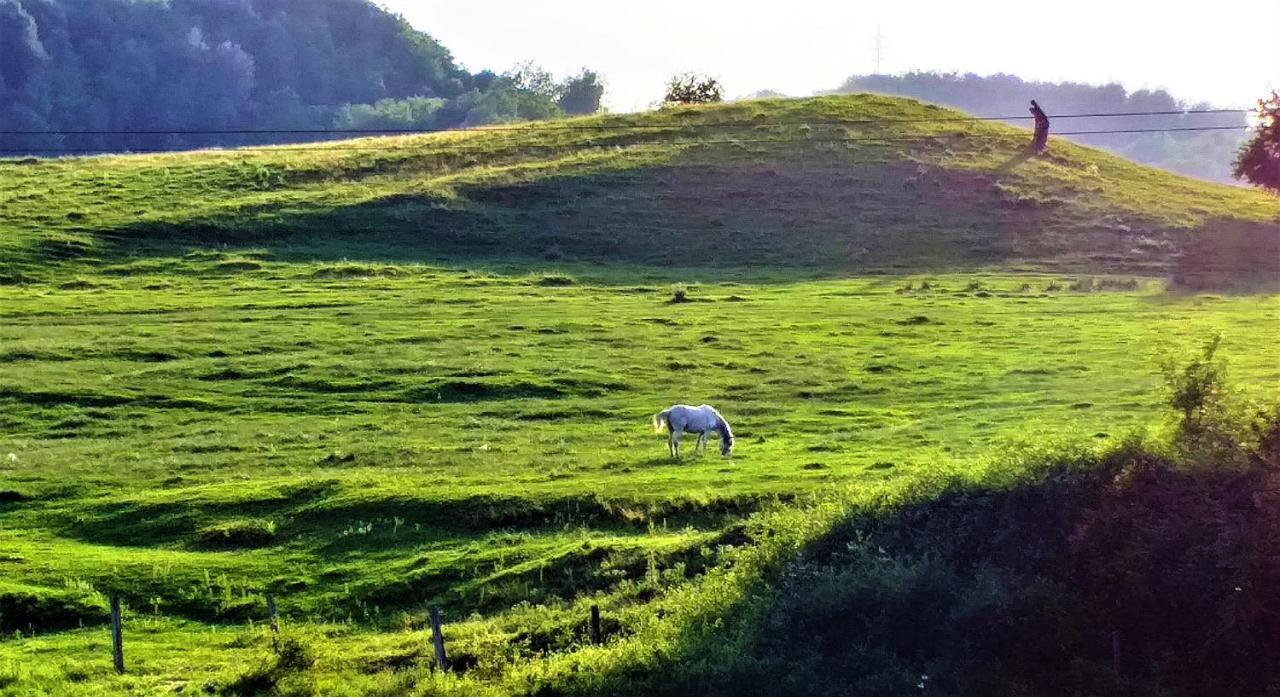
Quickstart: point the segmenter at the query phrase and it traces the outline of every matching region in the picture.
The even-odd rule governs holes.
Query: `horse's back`
[[[694,406],[682,404],[673,405],[668,411],[670,422],[680,430],[695,432],[703,432],[715,428],[720,419],[718,412],[709,405]]]

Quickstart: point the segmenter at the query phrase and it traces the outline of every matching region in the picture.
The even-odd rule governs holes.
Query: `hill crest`
[[[798,100],[765,100],[533,123],[463,131],[236,150],[1,163],[5,262],[0,271],[12,281],[44,275],[56,269],[142,257],[176,258],[208,247],[250,249],[283,260],[341,258],[416,261],[462,258],[569,260],[652,265],[773,266],[850,270],[1032,264],[1096,271],[1273,271],[1279,257],[1280,201],[1262,192],[1192,180],[1057,139],[1043,157],[1027,155],[1028,132],[904,98],[854,94]]]

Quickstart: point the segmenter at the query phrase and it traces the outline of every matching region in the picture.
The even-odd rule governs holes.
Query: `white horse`
[[[720,438],[720,451],[723,456],[728,456],[734,444],[734,437],[729,425],[717,410],[706,404],[700,406],[676,405],[660,412],[653,417],[652,421],[655,432],[669,431],[669,450],[672,458],[679,459],[679,445],[682,434],[686,432],[699,434],[699,438],[695,449],[695,453],[700,449],[704,452],[711,432],[716,431]]]

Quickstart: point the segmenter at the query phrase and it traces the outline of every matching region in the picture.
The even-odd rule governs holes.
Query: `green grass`
[[[1166,269],[1201,242],[1210,244],[1193,262],[1220,270],[1248,266],[1274,271],[1277,252],[1272,226],[1280,216],[1280,202],[1263,192],[1190,180],[1058,140],[1044,157],[1026,157],[1027,132],[988,122],[940,121],[961,113],[904,99],[863,95],[752,102],[535,124],[523,128],[360,140],[254,150],[0,163],[0,203],[5,211],[0,238],[0,274],[11,282],[47,276],[52,268],[105,265],[145,256],[156,269],[172,266],[172,257],[221,245],[256,248],[258,254],[206,264],[213,273],[254,268],[260,258],[418,261],[465,256],[498,260],[555,258],[668,265],[768,265],[832,270],[975,266],[1028,260],[1096,270]]]
[[[1277,297],[1169,294],[1156,280],[1114,279],[1109,284],[1053,275],[1003,273],[752,282],[699,279],[701,271],[665,272],[666,278],[564,266],[553,277],[403,266],[394,274],[334,278],[332,265],[267,263],[230,280],[198,274],[101,276],[92,290],[35,285],[2,290],[0,471],[13,501],[0,505],[5,578],[32,588],[123,593],[137,613],[228,626],[263,619],[263,592],[274,589],[290,622],[346,622],[358,634],[421,627],[426,604],[442,603],[454,617],[502,617],[525,602],[565,609],[598,591],[629,607],[717,562],[717,550],[743,515],[802,497],[911,475],[942,463],[978,462],[994,448],[1020,440],[1104,441],[1159,422],[1158,357],[1223,330],[1235,377],[1261,395],[1280,380],[1280,355],[1268,338],[1280,315]],[[673,401],[717,403],[731,417],[740,441],[735,456],[667,461],[663,437],[650,432],[648,415]],[[87,653],[102,641],[101,628],[57,638],[4,642],[0,656],[46,641]],[[681,278],[692,302],[669,305],[674,278]],[[550,646],[568,648],[581,638],[560,636]],[[167,675],[163,660],[142,672]]]
[[[623,654],[677,639],[654,612],[707,618],[729,606],[715,584],[746,588],[755,558],[778,561],[829,527],[847,502],[903,489],[943,468],[971,473],[1012,442],[1102,444],[1161,423],[1158,360],[1221,330],[1235,380],[1260,397],[1280,385],[1280,296],[1170,290],[1164,278],[1197,243],[1229,261],[1235,232],[1255,247],[1280,205],[1260,193],[1184,180],[1059,142],[1050,157],[1009,166],[1026,134],[991,124],[896,125],[936,140],[809,147],[792,141],[830,126],[745,129],[741,144],[697,145],[700,124],[922,116],[951,113],[895,99],[861,97],[762,102],[595,120],[601,123],[684,124],[676,131],[487,132],[365,141],[375,151],[253,151],[0,164],[0,584],[0,689],[22,694],[225,692],[255,669],[285,693],[518,693],[573,669],[627,665]],[[740,439],[734,455],[670,460],[648,417],[675,401],[719,405]],[[316,652],[314,670],[273,670],[263,623],[266,591],[275,593],[286,625]],[[464,679],[433,674],[422,629],[429,604],[443,605]],[[121,592],[129,609],[130,675],[111,674],[101,597]],[[583,621],[591,601],[604,607],[613,648],[588,648]],[[645,143],[588,152],[526,147],[611,139]],[[797,537],[761,546],[763,527]],[[458,140],[475,149],[464,156],[438,152]]]

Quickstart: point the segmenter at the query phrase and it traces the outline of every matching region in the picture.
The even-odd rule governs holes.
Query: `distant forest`
[[[1118,84],[1096,85],[1026,81],[1008,74],[988,75],[923,72],[914,72],[901,75],[867,75],[851,77],[832,93],[853,93],[870,92],[911,97],[929,102],[956,107],[980,116],[1025,116],[1030,99],[1036,99],[1051,117],[1055,114],[1104,113],[1214,108],[1210,104],[1182,102],[1164,90],[1141,90],[1130,92]],[[1247,135],[1245,131],[1224,131],[1070,136],[1072,140],[1106,149],[1136,161],[1204,179],[1238,183],[1231,176],[1231,164]],[[1053,122],[1053,131],[1103,130],[1201,126],[1246,125],[1244,114],[1218,114],[1146,117],[1062,119]]]
[[[604,87],[590,70],[558,83],[543,71],[527,68],[502,75],[489,71],[470,73],[457,65],[445,47],[401,18],[363,0],[0,0],[0,131],[170,131],[255,129],[406,128],[431,130],[598,111]],[[0,156],[28,149],[103,151],[160,149],[317,139],[315,135],[167,134],[165,135],[0,135]]]

